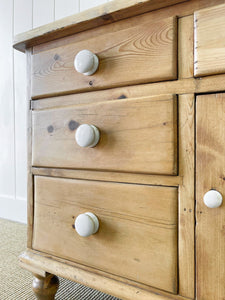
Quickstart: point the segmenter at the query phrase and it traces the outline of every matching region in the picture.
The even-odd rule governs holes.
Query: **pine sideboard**
[[[105,292],[125,300],[163,300],[170,299],[225,300],[225,207],[223,201],[225,194],[225,2],[218,0],[141,0],[121,1],[117,0],[15,36],[13,48],[26,53],[28,89],[27,97],[28,185],[28,228],[27,247],[19,259],[21,266],[34,274],[33,289],[38,299],[54,299],[59,284],[57,275]]]

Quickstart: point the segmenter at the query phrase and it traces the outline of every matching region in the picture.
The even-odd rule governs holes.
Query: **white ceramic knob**
[[[203,200],[205,205],[210,208],[216,208],[220,206],[221,206],[223,200],[222,196],[218,191],[214,190],[211,190],[209,191],[204,195]]]
[[[100,137],[100,133],[98,129],[98,128],[93,125],[85,124],[81,124],[77,129],[75,135],[75,139],[77,143],[80,147],[92,147],[96,146],[99,141]]]
[[[95,73],[97,69],[99,64],[99,60],[97,56],[95,54],[88,50],[81,50],[75,57],[74,62],[74,66],[77,72],[81,73],[84,75],[91,75]]]
[[[86,212],[86,213],[78,215],[78,216],[75,221],[75,229],[79,235],[83,237],[87,237],[94,234],[98,231],[99,227],[99,223],[98,219],[94,214],[90,212]]]

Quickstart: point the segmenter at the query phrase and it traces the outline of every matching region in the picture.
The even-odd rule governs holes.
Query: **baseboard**
[[[0,195],[0,218],[8,219],[9,220],[16,221],[22,223],[27,223],[27,202],[25,198],[16,198],[6,195]]]

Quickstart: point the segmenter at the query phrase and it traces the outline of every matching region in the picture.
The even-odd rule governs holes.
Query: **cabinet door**
[[[196,124],[197,129],[196,136],[197,141],[196,158],[196,199],[197,203],[196,212],[196,252],[197,274],[197,300],[224,300],[225,294],[225,202],[223,201],[222,205],[216,208],[208,208],[203,201],[204,194],[210,190],[217,190],[225,199],[225,93],[218,94],[202,95],[197,97]]]

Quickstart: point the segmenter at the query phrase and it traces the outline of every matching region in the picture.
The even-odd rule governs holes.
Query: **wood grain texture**
[[[33,248],[48,253],[77,262],[151,286],[175,293],[177,288],[177,188],[131,185],[112,183],[41,177],[35,177],[35,218]],[[74,220],[79,214],[87,211],[93,212],[100,219],[100,227],[98,233],[87,238],[80,237],[73,228]]]
[[[224,300],[225,290],[225,241],[224,237],[225,231],[225,207],[224,202],[220,208],[209,208],[204,205],[203,200],[204,194],[211,189],[215,189],[221,193],[224,200],[225,194],[225,146],[224,142],[225,138],[225,94],[213,94],[209,95],[197,96],[197,113],[196,128],[197,132],[196,173],[196,199],[197,203],[196,214],[196,244],[197,274],[197,298],[207,300]]]
[[[30,270],[30,267],[41,270],[46,270],[57,275],[73,281],[75,277],[77,283],[83,284],[110,294],[120,298],[124,300],[169,300],[189,300],[183,297],[162,291],[159,292],[158,290],[150,287],[147,289],[143,286],[141,287],[136,285],[130,281],[126,280],[126,284],[124,286],[124,278],[120,278],[120,280],[111,274],[106,273],[102,276],[103,273],[98,270],[90,270],[90,268],[78,264],[70,261],[67,261],[58,257],[51,256],[51,255],[28,249],[20,255],[20,263],[22,263],[24,268]]]
[[[195,115],[195,98],[194,94],[186,94],[182,95],[179,95],[179,174],[183,180],[179,187],[179,294],[194,300],[195,290],[195,255],[194,251],[195,239],[195,229],[194,225],[195,209],[195,197],[194,193],[195,179],[195,131],[194,117]]]
[[[57,48],[32,55],[32,96],[49,95],[57,93],[84,91],[107,88],[138,83],[152,82],[173,79],[177,78],[177,21],[175,17],[154,22],[149,21],[147,24],[133,26],[127,29],[114,32],[106,33],[88,40],[70,44]],[[99,56],[99,67],[96,73],[91,76],[85,76],[77,72],[74,68],[74,59],[77,53],[86,48]]]
[[[133,1],[128,0],[124,1],[109,2],[113,11],[118,10],[113,16],[108,9],[100,10],[103,9],[98,7],[90,11],[86,11],[81,14],[68,17],[50,24],[48,24],[44,27],[38,28],[28,32],[17,35],[14,39],[14,48],[20,51],[25,51],[25,48],[40,45],[43,51],[46,43],[55,44],[60,45],[61,38],[68,37],[68,41],[77,40],[77,36],[81,37],[80,34],[89,37],[93,35],[92,29],[101,32],[101,28],[107,26],[107,24],[116,24],[121,22],[118,20],[124,20],[129,17],[136,16],[145,12],[154,10],[151,15],[151,19],[154,20],[175,15],[181,17],[191,15],[194,11],[208,7],[210,7],[224,3],[224,0],[212,0],[209,2],[205,0],[190,0],[180,3],[173,3],[169,0],[170,6],[165,7],[165,0],[145,0],[140,2],[136,0]],[[122,4],[124,11],[120,13],[119,8]],[[137,6],[132,8],[134,2],[138,3],[139,9]],[[153,8],[153,3],[154,1],[155,8]],[[164,9],[159,9],[160,7],[164,7]],[[129,8],[131,4],[131,11]]]
[[[44,277],[39,275],[40,274],[34,274],[33,273],[34,277],[32,284],[32,288],[35,295],[37,299],[42,300],[53,300],[55,299],[55,295],[59,287],[59,281],[58,277],[52,274],[46,273],[46,274]]]
[[[43,168],[33,167],[32,170],[33,175],[38,175],[55,177],[70,178],[80,179],[93,180],[103,181],[116,182],[129,183],[146,184],[153,185],[174,186],[178,186],[182,184],[183,178],[179,176],[173,176],[155,175],[141,174],[129,173],[109,172],[89,170],[75,170],[71,169],[53,168]]]
[[[178,77],[181,78],[191,78],[193,77],[194,59],[194,41],[193,36],[194,24],[193,15],[185,17],[179,19],[178,24]]]
[[[120,171],[159,174],[167,174],[176,175],[177,161],[176,155],[177,151],[177,116],[176,97],[171,95],[163,95],[163,96],[140,98],[130,100],[124,99],[120,101],[111,101],[82,106],[69,107],[61,109],[56,109],[41,111],[33,111],[33,166],[87,169]],[[81,124],[92,124],[99,128],[101,134],[101,138],[97,146],[93,148],[82,148],[76,144],[74,136],[76,129]]]
[[[27,51],[26,49],[27,65],[27,75],[28,79],[27,90],[27,100],[26,98],[27,104],[27,248],[31,248],[32,244],[33,224],[33,177],[31,167],[32,169],[32,121],[31,100],[31,61],[32,49],[28,49]]]
[[[34,29],[28,32],[17,35],[14,39],[14,48],[20,51],[25,51],[26,48],[52,40],[63,37],[83,31],[99,26],[104,25],[134,16],[142,14],[146,12],[155,10],[160,8],[165,7],[176,4],[182,2],[189,0],[145,0],[141,1],[135,0],[125,0],[121,1],[119,0],[117,1],[109,2],[105,4],[85,11],[78,14],[73,15],[43,26]]]
[[[220,0],[191,0],[186,2],[129,19],[129,24],[125,20],[101,27],[92,29],[72,36],[50,41],[55,32],[50,33],[49,37],[40,36],[36,43],[48,42],[35,46],[34,51],[35,55],[69,44],[80,43],[105,34],[105,37],[110,32],[128,31],[135,25],[135,18],[143,27],[149,24],[148,17],[153,23],[168,17],[181,16],[187,16],[178,20],[179,29],[178,36],[178,80],[112,88],[100,91],[94,91],[95,87],[88,92],[65,96],[61,94],[71,93],[71,91],[55,92],[47,95],[52,98],[40,99],[46,95],[37,95],[31,103],[34,114],[73,109],[98,105],[109,105],[113,102],[121,103],[128,102],[134,98],[165,94],[185,94],[179,96],[178,108],[179,114],[178,128],[179,152],[179,176],[174,176],[128,173],[112,172],[83,169],[78,170],[59,168],[32,168],[33,174],[51,176],[47,180],[57,180],[56,176],[71,178],[84,179],[90,181],[95,180],[96,184],[102,185],[109,181],[118,183],[106,183],[118,185],[123,184],[118,182],[137,184],[153,184],[158,186],[163,185],[178,187],[178,263],[178,292],[180,296],[170,294],[131,279],[111,274],[108,270],[104,271],[87,266],[41,252],[28,251],[22,261],[23,267],[39,271],[39,275],[46,271],[80,282],[127,300],[186,299],[181,296],[194,299],[194,201],[194,99],[194,93],[203,93],[225,91],[225,75],[210,76],[202,78],[193,78],[193,53],[189,54],[193,45],[193,38],[192,34],[193,26],[191,14],[196,10],[211,6],[206,10],[199,12],[208,15],[208,11],[216,10],[210,7],[224,2]],[[199,133],[201,137],[200,151],[197,146],[197,161],[200,155],[200,164],[199,183],[205,186],[197,191],[197,237],[198,241],[197,248],[197,299],[202,300],[223,300],[224,292],[224,266],[220,259],[224,261],[223,229],[225,220],[223,214],[205,211],[201,206],[202,196],[207,190],[207,185],[210,181],[212,187],[219,189],[224,188],[223,181],[224,150],[220,144],[225,138],[220,136],[224,127],[223,105],[212,99],[209,106],[208,101],[200,97],[202,102],[199,108],[200,113],[198,118],[198,103],[197,107],[197,120],[201,125]],[[208,174],[208,167],[212,169],[213,175],[205,181],[201,178]],[[214,170],[211,166],[213,159],[219,160]],[[33,199],[29,199],[30,212],[33,213]],[[42,189],[41,193],[51,193],[47,187]],[[217,44],[221,48],[223,37],[223,33],[221,33],[222,38]],[[130,222],[134,223],[134,219],[126,219],[124,224]],[[215,25],[220,21],[220,16],[217,21],[216,15],[211,18],[216,20]],[[217,249],[216,259],[210,259]],[[212,112],[212,119],[205,118]],[[103,22],[115,22],[109,18]],[[49,206],[44,213],[53,210]],[[215,37],[218,38],[218,31],[215,30]],[[213,122],[219,116],[218,124]],[[202,165],[208,158],[210,162]],[[216,178],[221,181],[217,186]],[[49,219],[45,214],[46,218],[45,225]],[[64,207],[59,211],[65,212]],[[211,42],[212,48],[216,45]],[[33,237],[30,231],[29,238]],[[213,39],[213,33],[209,38]],[[208,27],[204,29],[209,32]],[[220,97],[218,93],[216,100]],[[109,194],[113,195],[114,190]],[[54,38],[58,38],[57,33]],[[213,143],[213,148],[209,142]],[[47,206],[47,201],[43,205]],[[218,134],[213,133],[217,130]],[[216,277],[217,282],[213,281]],[[80,182],[84,180],[75,180]],[[135,208],[135,212],[139,210]]]
[[[27,264],[23,261],[19,259],[19,265],[20,267],[25,269],[30,272],[34,274],[34,273],[39,275],[40,276],[44,277],[46,276],[46,272],[44,270],[34,266],[35,265],[29,264]]]
[[[194,76],[203,76],[207,75],[225,73],[225,57],[224,53],[225,45],[225,4],[209,8],[208,8],[195,12],[194,16],[195,26],[195,39]]]
[[[162,9],[155,10],[150,13],[143,14],[133,17],[129,18],[129,24],[126,19],[125,19],[112,23],[106,25],[93,28],[85,31],[60,38],[53,40],[47,41],[44,43],[38,44],[33,47],[33,52],[37,53],[59,47],[66,45],[64,44],[76,43],[80,41],[89,39],[103,34],[107,32],[115,32],[122,29],[126,29],[137,24],[149,23],[149,18],[153,22],[170,17],[176,16],[180,18],[192,15],[197,10],[202,9],[208,7],[212,7],[216,5],[224,3],[224,0],[210,0],[210,2],[203,0],[190,0],[188,1],[169,6]],[[186,57],[186,59],[190,59]]]
[[[208,93],[214,92],[225,89],[224,83],[225,81],[225,75],[215,75],[201,78],[197,78],[181,79],[173,81],[154,83],[149,84],[135,85],[127,87],[122,87],[99,91],[95,91],[84,93],[73,94],[69,95],[65,95],[58,97],[54,97],[32,100],[31,102],[31,106],[33,110],[41,110],[49,108],[53,108],[67,106],[94,103],[111,100],[119,100],[128,98],[145,97],[151,95],[174,94]]]

